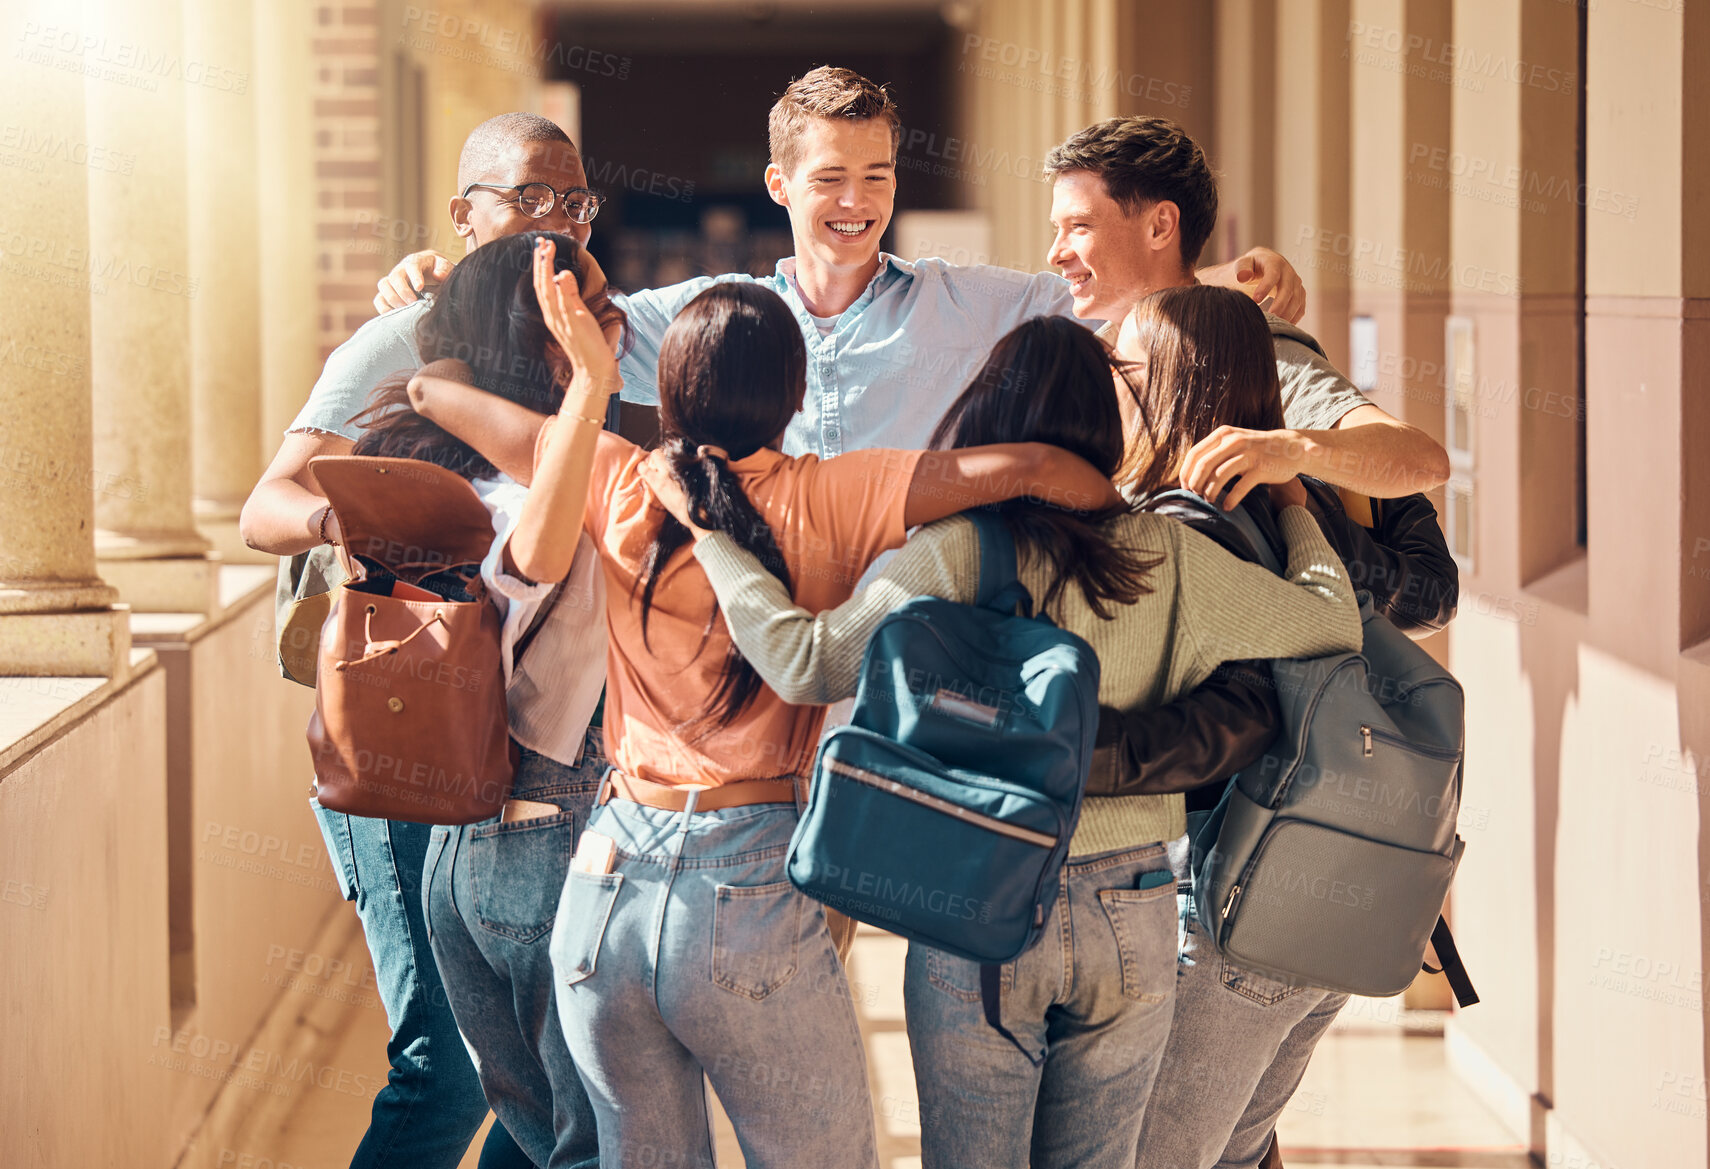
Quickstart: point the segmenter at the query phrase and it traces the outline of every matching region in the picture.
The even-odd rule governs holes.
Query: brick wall
[[[381,17],[379,0],[347,0],[317,7],[311,84],[314,104],[318,291],[320,306],[318,337],[322,358],[373,315],[374,281],[389,267],[378,236],[370,229],[383,207],[381,67],[379,26]]]

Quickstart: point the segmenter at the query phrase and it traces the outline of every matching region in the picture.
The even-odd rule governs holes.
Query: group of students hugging
[[[340,541],[337,518],[315,486],[312,456],[349,453],[429,459],[467,478],[491,510],[496,535],[481,573],[502,616],[511,730],[522,757],[504,816],[461,828],[369,820],[316,808],[341,882],[361,916],[391,1026],[391,1072],[353,1165],[455,1166],[492,1106],[482,1166],[712,1166],[707,1085],[728,1114],[750,1169],[854,1169],[878,1165],[866,1060],[844,968],[854,923],[796,891],[783,874],[801,790],[831,705],[854,694],[868,633],[911,597],[975,598],[981,545],[963,509],[993,506],[1016,537],[1022,581],[1050,619],[1089,642],[1100,658],[1101,737],[1125,763],[1094,776],[1042,942],[1000,971],[1003,1025],[1046,1058],[1037,1065],[985,1022],[976,964],[911,943],[903,987],[925,1166],[1205,1169],[1275,1163],[1274,1126],[1345,995],[1280,981],[1224,960],[1177,902],[1188,805],[1258,755],[1278,727],[1276,700],[1255,661],[1359,649],[1358,586],[1417,630],[1452,614],[1454,576],[1429,506],[1383,507],[1446,478],[1442,448],[1363,398],[1296,326],[1305,294],[1285,260],[1265,249],[1194,272],[1217,215],[1216,181],[1199,146],[1169,120],[1126,116],[1087,127],[1050,152],[1054,275],[903,260],[879,250],[894,204],[899,119],[885,89],[845,69],[820,67],[793,82],[771,110],[768,190],[790,216],[796,250],[769,278],[730,274],[620,295],[584,247],[599,202],[565,133],[541,117],[507,113],[478,126],[465,144],[451,215],[467,257],[411,256],[380,287],[386,311],[337,351],[243,514],[251,545],[288,556]],[[1288,569],[1274,576],[1150,501],[1176,486],[1255,514]],[[510,651],[549,605],[524,660]]]

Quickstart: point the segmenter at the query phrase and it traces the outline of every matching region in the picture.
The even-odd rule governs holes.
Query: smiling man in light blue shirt
[[[714,281],[755,280],[776,290],[799,319],[808,351],[807,390],[803,408],[785,434],[784,453],[833,457],[846,451],[876,447],[919,449],[998,339],[1030,316],[1074,314],[1068,281],[1052,273],[1029,274],[992,266],[959,266],[937,259],[905,261],[878,248],[893,213],[900,120],[885,90],[850,70],[827,66],[815,69],[792,83],[770,112],[767,191],[789,213],[796,254],[780,261],[774,275],[702,277],[625,298],[634,344],[622,362],[625,402],[656,404],[654,380],[659,342],[676,312]],[[1211,283],[1234,283],[1235,264],[1200,274]]]
[[[808,351],[805,405],[784,436],[784,453],[828,456],[875,447],[922,449],[939,419],[1002,336],[1030,316],[1074,314],[1068,281],[1053,273],[1030,274],[999,267],[954,265],[938,259],[907,261],[880,251],[880,241],[892,218],[901,122],[884,88],[847,69],[823,66],[794,81],[770,112],[767,191],[790,215],[795,251],[768,277],[734,274],[695,279],[614,299],[629,313],[630,347],[621,362],[624,403],[655,406],[658,347],[671,320],[694,297],[716,281],[756,281],[776,290],[798,318]],[[1259,298],[1295,276],[1280,256],[1263,248],[1197,275],[1204,282],[1235,286],[1243,272],[1257,278],[1241,286]],[[422,288],[449,272],[449,262],[431,252],[408,256],[380,285],[380,300],[392,306],[407,302],[397,289]]]

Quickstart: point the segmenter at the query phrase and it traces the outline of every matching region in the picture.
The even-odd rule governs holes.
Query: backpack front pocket
[[[1415,977],[1460,856],[1410,849],[1305,821],[1285,819],[1277,822],[1266,834],[1231,895],[1220,948],[1234,961],[1266,971],[1284,972],[1307,985],[1377,997],[1401,993]]]

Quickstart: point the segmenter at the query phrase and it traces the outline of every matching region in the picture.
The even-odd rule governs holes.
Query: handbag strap
[[[1019,579],[1017,551],[1012,533],[999,515],[990,510],[980,509],[964,513],[974,525],[979,539],[980,558],[979,579],[974,605],[1011,614],[1019,605],[1024,616],[1033,616],[1033,602],[1029,592]]]

